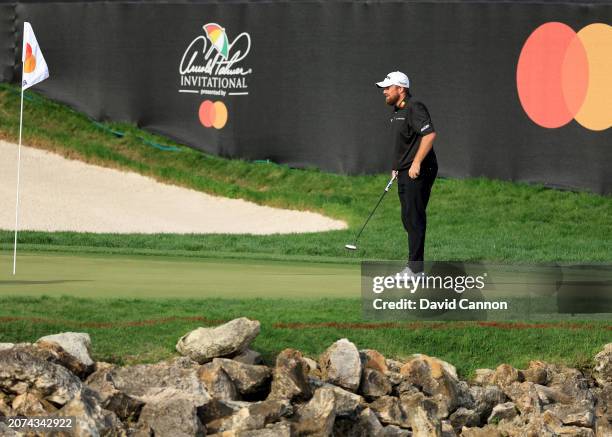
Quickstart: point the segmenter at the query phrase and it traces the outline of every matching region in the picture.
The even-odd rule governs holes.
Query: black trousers
[[[427,220],[426,219],[426,209],[429,199],[432,187],[438,172],[437,163],[426,165],[422,163],[420,175],[415,179],[411,179],[408,174],[408,170],[403,170],[398,173],[398,193],[401,205],[401,216],[403,225],[408,235],[408,265],[414,273],[423,271],[424,250]]]

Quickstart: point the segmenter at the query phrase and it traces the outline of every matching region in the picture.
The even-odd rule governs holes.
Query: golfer
[[[394,108],[390,119],[394,154],[391,173],[397,177],[398,185],[398,193],[401,205],[401,216],[404,228],[408,234],[408,262],[406,268],[401,272],[410,275],[423,273],[424,249],[426,230],[426,210],[432,187],[438,171],[437,159],[433,149],[433,144],[436,134],[428,111],[425,105],[411,96],[409,89],[409,78],[402,72],[396,71],[388,74],[384,80],[375,84],[382,89],[386,103]]]

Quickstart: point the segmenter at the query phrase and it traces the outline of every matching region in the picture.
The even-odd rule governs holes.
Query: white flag
[[[47,65],[38,44],[32,28],[29,22],[24,22],[23,46],[22,51],[22,60],[23,64],[22,69],[22,89],[24,90],[44,80],[49,77],[49,73]]]

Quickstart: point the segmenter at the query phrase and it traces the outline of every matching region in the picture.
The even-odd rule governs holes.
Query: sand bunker
[[[100,167],[64,158],[59,155],[36,149],[22,146],[21,157],[21,177],[19,230],[96,232],[100,233],[201,233],[262,234],[314,232],[343,229],[347,227],[345,222],[331,219],[316,213],[297,211],[261,206],[242,200],[217,197],[192,190],[164,184],[138,174]],[[0,141],[0,229],[13,230],[15,225],[15,209],[17,144]]]

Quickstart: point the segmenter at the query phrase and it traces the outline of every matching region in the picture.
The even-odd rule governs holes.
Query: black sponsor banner
[[[223,156],[270,160],[296,167],[316,166],[327,171],[355,174],[390,170],[392,144],[388,137],[389,110],[374,82],[382,80],[389,71],[402,70],[410,76],[412,93],[427,105],[438,133],[435,145],[441,175],[456,177],[481,176],[592,190],[601,193],[612,193],[612,129],[605,127],[611,116],[612,81],[603,80],[611,63],[585,64],[603,56],[596,48],[609,45],[612,4],[505,2],[269,2],[189,2],[185,3],[111,2],[29,2],[0,8],[3,41],[0,56],[2,80],[18,80],[20,75],[6,67],[8,60],[17,60],[22,21],[31,22],[50,69],[51,78],[36,87],[44,94],[83,111],[95,118],[129,121],[199,149]],[[559,97],[533,86],[536,82],[559,83]],[[539,53],[555,53],[542,70],[534,63]],[[521,58],[522,49],[532,34],[548,23],[531,41],[530,50]]]

